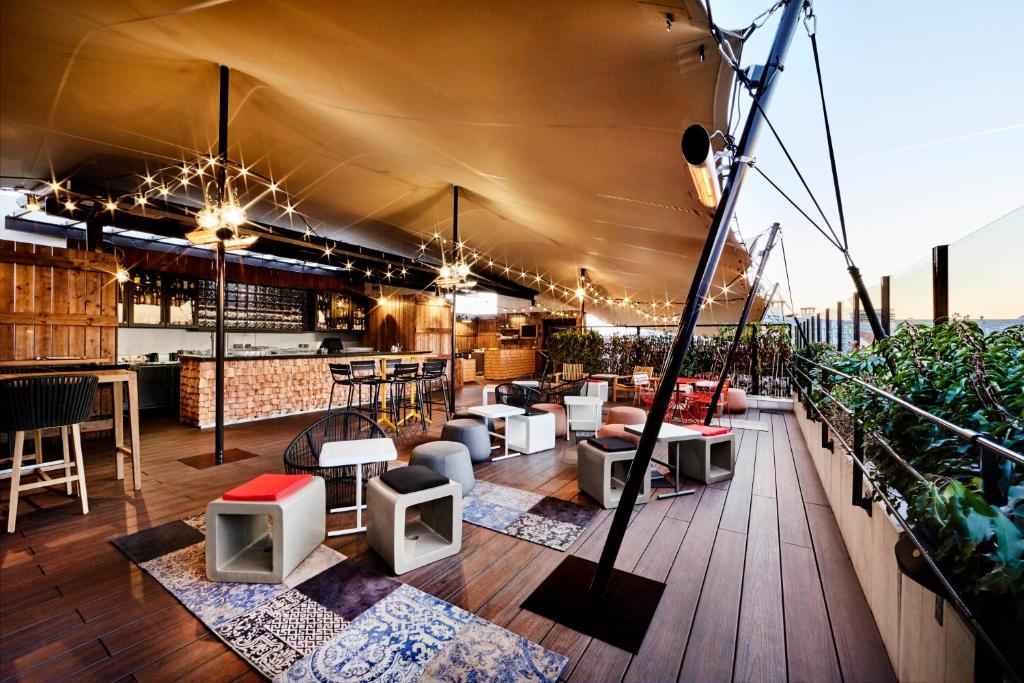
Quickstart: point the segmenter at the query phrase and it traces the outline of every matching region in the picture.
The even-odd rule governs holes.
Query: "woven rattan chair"
[[[497,403],[526,409],[540,400],[540,391],[531,387],[526,387],[512,383],[505,383],[498,385],[495,389],[495,395]]]
[[[19,494],[23,491],[64,483],[67,495],[72,495],[72,484],[77,483],[83,514],[88,514],[87,490],[82,456],[80,424],[89,418],[98,382],[94,375],[56,375],[15,378],[0,381],[0,432],[14,433],[14,444],[12,461],[9,511],[7,528],[8,534],[15,531]],[[63,460],[48,463],[43,462],[41,450],[42,429],[59,428],[63,447]],[[22,463],[25,432],[34,432],[36,447],[35,464],[27,466]],[[22,482],[22,475],[35,471],[42,480],[26,484]],[[48,473],[58,469],[64,470],[64,477],[50,477]],[[72,435],[74,462],[70,458],[68,434]]]
[[[355,466],[323,468],[319,464],[319,454],[324,443],[335,441],[348,441],[387,437],[382,428],[364,414],[356,411],[337,411],[319,419],[304,430],[290,443],[284,453],[284,469],[287,474],[310,474],[324,478],[326,486],[326,505],[328,509],[355,505],[355,490],[356,470]],[[364,483],[373,477],[378,476],[387,470],[387,462],[364,465]]]

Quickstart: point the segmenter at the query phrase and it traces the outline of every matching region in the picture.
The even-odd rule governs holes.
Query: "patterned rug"
[[[595,507],[587,507],[563,500],[484,481],[477,481],[471,493],[463,501],[463,519],[467,522],[562,551],[567,550],[584,531],[600,510]]]
[[[290,574],[283,585],[209,582],[205,569],[205,514],[116,539],[112,543],[165,587],[222,640],[263,675],[276,681],[535,681],[556,681],[566,663],[566,658],[435,597],[347,560],[344,556],[323,544]]]

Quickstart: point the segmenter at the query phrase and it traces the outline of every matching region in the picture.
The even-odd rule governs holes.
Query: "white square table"
[[[489,405],[477,406],[468,408],[468,412],[486,418],[487,420],[502,419],[517,415],[522,415],[526,412],[523,408],[502,404],[493,404]],[[491,460],[493,462],[519,456],[520,453],[509,454],[509,446],[507,435],[503,435],[495,432],[489,431],[490,435],[502,440],[504,443],[504,455],[497,457],[492,457]],[[492,450],[498,447],[493,445]]]
[[[658,499],[690,495],[696,492],[692,489],[680,489],[681,470],[679,463],[680,454],[678,444],[683,441],[693,440],[701,438],[701,433],[672,423],[662,423],[656,442],[668,444],[669,454],[674,457],[675,467],[668,463],[660,463],[674,470],[674,491],[670,493],[657,495]],[[645,425],[640,424],[625,426],[625,431],[638,436],[642,435]]]
[[[528,454],[555,448],[555,418],[554,413],[539,410],[534,412],[527,412],[521,415],[511,415],[506,418],[506,438],[508,447],[521,453]]]
[[[567,424],[566,439],[570,440],[572,433],[576,431],[592,431],[596,432],[600,429],[602,420],[602,406],[603,402],[598,396],[564,396],[564,402],[566,409]]]
[[[356,498],[354,506],[333,508],[328,511],[334,513],[356,511],[356,527],[328,532],[326,536],[330,537],[361,532],[366,529],[362,521],[362,511],[365,507],[363,500],[363,465],[389,461],[397,459],[397,452],[393,442],[389,437],[333,442],[328,442],[323,445],[319,457],[319,466],[326,468],[356,466]]]

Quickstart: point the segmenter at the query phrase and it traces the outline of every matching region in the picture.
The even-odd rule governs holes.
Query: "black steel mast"
[[[737,350],[755,298],[769,255],[773,248],[780,225],[776,222],[771,226],[767,244],[762,255],[755,280],[751,286],[735,331],[734,338],[723,367],[720,374],[718,382],[712,396],[704,421],[704,425],[710,425],[722,393],[724,385],[736,356]],[[756,358],[751,360],[756,363]]]
[[[226,256],[223,231],[223,226],[217,233],[215,268],[216,289],[215,358],[215,436],[214,459],[217,466],[224,463],[224,366],[226,349],[225,326],[226,282]],[[229,67],[221,65],[220,70],[219,123],[218,146],[219,165],[216,173],[217,202],[223,202],[226,184],[226,177],[228,154],[228,121]]]
[[[764,118],[761,112],[767,108],[783,68],[784,60],[800,18],[802,0],[787,0],[770,52],[754,94],[754,99],[745,123],[723,191],[695,272],[675,339],[662,370],[662,380],[656,393],[621,497],[591,586],[591,593],[596,597],[602,596],[607,586],[640,490],[647,472],[661,425],[675,388],[675,383],[669,379],[677,376],[692,339],[694,330],[729,233],[728,227],[734,214],[738,197]]]

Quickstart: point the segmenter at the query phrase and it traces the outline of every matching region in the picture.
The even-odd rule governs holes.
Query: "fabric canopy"
[[[187,2],[172,0],[22,0],[4,5],[2,32],[2,173],[6,179],[75,173],[74,178],[100,183],[216,150],[218,64],[231,67],[230,156],[279,181],[323,235],[414,257],[425,235],[451,232],[452,185],[463,187],[458,228],[468,244],[500,262],[541,273],[572,288],[581,267],[610,296],[646,301],[684,298],[714,211],[701,205],[678,146],[682,130],[695,121],[711,131],[723,127],[731,78],[708,34],[706,15],[697,1],[654,3],[623,0],[499,3],[483,0],[321,2],[254,0]],[[749,264],[747,252],[731,237],[715,282],[728,283]],[[735,317],[739,304],[710,310],[719,322]],[[742,298],[743,280],[732,288]]]

